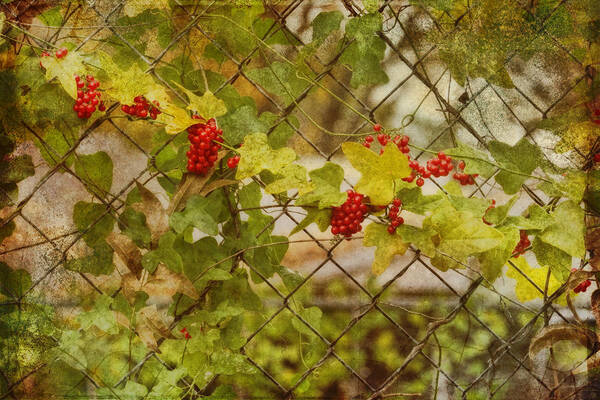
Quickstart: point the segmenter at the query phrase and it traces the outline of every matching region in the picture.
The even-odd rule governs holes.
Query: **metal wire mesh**
[[[521,344],[539,319],[559,318],[569,322],[571,315],[553,303],[565,290],[564,286],[553,293],[547,293],[547,288],[540,287],[513,263],[508,263],[526,278],[543,295],[544,303],[535,308],[521,304],[503,295],[475,271],[439,273],[419,251],[412,251],[376,291],[360,281],[355,270],[349,270],[335,251],[344,241],[323,241],[305,228],[304,233],[323,253],[298,286],[285,294],[242,254],[243,264],[262,279],[274,298],[268,315],[255,331],[248,332],[241,350],[281,399],[297,397],[296,390],[320,368],[326,368],[332,362],[339,363],[356,383],[362,399],[384,398],[398,391],[398,382],[411,364],[418,360],[441,377],[457,398],[467,398],[474,389],[492,375],[499,364],[508,363],[514,366],[487,394],[493,399],[501,388],[518,374],[528,376],[530,386],[535,387],[540,398],[550,398],[565,380],[552,382],[532,364]],[[323,95],[316,83],[324,85],[352,102],[361,112],[374,120],[385,115],[385,107],[394,102],[407,85],[424,86],[425,97],[410,99],[416,105],[426,99],[436,107],[442,122],[424,147],[437,149],[454,140],[457,134],[470,139],[483,149],[496,133],[490,127],[479,102],[493,103],[505,111],[507,118],[521,127],[524,136],[536,144],[531,112],[525,118],[519,109],[525,103],[535,111],[534,121],[545,118],[567,98],[573,89],[584,77],[583,65],[569,50],[547,32],[542,24],[536,34],[556,44],[556,58],[569,58],[581,72],[581,76],[568,87],[542,105],[537,102],[529,87],[521,87],[518,82],[510,92],[485,82],[467,81],[467,99],[459,105],[449,95],[445,95],[448,71],[430,68],[429,62],[435,64],[436,47],[417,49],[407,24],[414,11],[406,2],[386,1],[378,9],[388,17],[379,35],[386,43],[386,68],[399,65],[410,71],[400,79],[390,72],[394,84],[374,102],[369,92],[353,90],[348,84],[348,67],[339,65],[337,61],[345,49],[314,66],[315,81],[286,106],[272,96],[245,72],[251,62],[263,63],[270,51],[259,45],[241,59],[230,54],[204,30],[201,23],[215,2],[181,7],[189,21],[155,57],[145,54],[121,34],[113,22],[120,14],[124,3],[119,2],[112,7],[94,1],[84,5],[97,14],[103,23],[79,40],[78,49],[108,30],[148,65],[148,70],[159,82],[172,89],[171,84],[156,71],[169,50],[179,43],[188,40],[192,32],[211,41],[237,68],[215,93],[230,85],[249,85],[277,117],[268,134],[284,123],[295,131],[296,144],[307,146],[317,159],[328,160],[340,155],[342,140],[326,140],[314,134],[314,126],[304,119],[298,127],[289,122],[289,115],[302,116],[314,99],[313,92]],[[4,219],[5,223],[17,219],[39,237],[39,241],[2,250],[0,258],[36,248],[49,248],[53,253],[51,265],[38,275],[23,298],[47,282],[70,256],[71,249],[107,214],[116,219],[119,211],[125,204],[124,197],[138,182],[149,186],[158,176],[172,182],[171,177],[157,166],[156,158],[178,135],[153,152],[146,151],[124,127],[113,120],[116,105],[91,124],[61,157],[33,127],[25,126],[56,159],[56,163],[37,179],[18,203],[12,204],[11,214]],[[102,131],[107,126],[114,130],[131,145],[130,152],[149,160],[148,167],[130,174],[131,179],[106,197],[94,195],[94,200],[105,206],[105,212],[86,230],[65,232],[54,236],[46,232],[41,222],[27,213],[27,204],[61,171],[86,187],[91,183],[67,166],[66,159],[77,155],[76,150],[96,132]],[[277,317],[290,314],[308,328],[323,344],[325,350],[318,362],[307,366],[292,385],[282,382],[276,371],[269,371],[253,354],[252,345]],[[296,294],[325,268],[331,268],[367,301],[353,309],[353,317],[339,329],[338,336],[328,337],[290,306]],[[384,319],[408,344],[403,359],[386,378],[374,383],[335,349],[342,340],[352,340],[353,330],[365,318],[375,314]],[[471,382],[459,382],[453,373],[444,369],[440,360],[424,349],[442,328],[451,324],[460,313],[466,315],[497,343]],[[445,299],[451,305],[445,317],[428,323],[425,332],[411,332],[399,323],[382,298],[412,269],[422,269],[450,295]],[[495,297],[529,313],[529,319],[513,332],[496,333],[486,321],[481,311],[468,302],[475,293]],[[305,0],[293,0],[283,4],[264,4],[274,21],[262,39],[281,33],[295,41],[294,51],[298,52],[305,44],[291,21],[310,8],[325,5]],[[272,224],[284,219],[298,225],[300,217],[276,196],[270,200],[281,207]],[[152,358],[171,368],[156,352],[150,350],[143,359],[122,377],[116,387],[124,382]],[[366,13],[353,1],[343,1],[326,5],[343,9],[351,17]],[[6,398],[31,375],[39,370],[33,369],[12,384],[0,398]],[[487,181],[478,183],[471,194],[485,197],[492,191]],[[102,293],[98,279],[79,272],[80,277],[97,292]],[[192,398],[205,394],[208,387],[195,387],[189,378],[183,378],[182,384],[192,386]],[[532,202],[545,206],[543,198],[534,188],[524,187]],[[449,279],[449,274],[459,275],[469,283],[459,285]],[[357,121],[353,134],[369,127],[367,121]],[[342,104],[327,93],[325,101],[344,109]],[[48,200],[49,209],[62,201],[60,197]],[[420,13],[420,18],[434,18]],[[70,24],[67,16],[62,24]]]

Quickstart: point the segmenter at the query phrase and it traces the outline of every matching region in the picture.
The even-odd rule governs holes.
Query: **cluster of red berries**
[[[101,85],[92,75],[87,75],[85,81],[81,77],[76,75],[75,79],[77,87],[77,98],[75,104],[73,105],[73,109],[77,114],[78,118],[83,119],[89,118],[96,109],[97,106],[100,111],[105,111],[106,108],[103,102],[99,100],[101,93],[95,90]]]
[[[187,328],[185,327],[181,329],[180,332],[184,334],[184,338],[187,339],[191,339],[191,336],[187,330]]]
[[[55,57],[60,59],[61,58],[65,57],[68,53],[68,49],[64,48],[59,48],[55,53]],[[47,55],[47,52],[46,53]]]
[[[389,134],[380,133],[376,135],[377,140],[382,147],[380,150],[380,154],[384,153],[383,152],[383,148],[391,141],[396,144],[398,148],[402,153],[406,154],[410,152],[410,148],[408,146],[409,141],[409,137],[404,135],[396,135],[392,138]],[[365,137],[364,141],[362,144],[369,149],[374,141],[374,137],[370,135]]]
[[[459,181],[461,185],[471,185],[475,184],[475,180],[474,179],[479,175],[477,174],[467,174],[463,172],[456,172],[452,175],[454,179]],[[458,168],[462,171],[464,171],[465,167],[465,162],[461,160],[458,164]]]
[[[228,168],[232,169],[236,167],[239,163],[240,159],[240,155],[235,155],[235,156],[230,158],[227,160],[227,164]]]
[[[486,210],[486,212],[494,208],[495,208],[496,201],[493,199],[492,198],[492,203]],[[485,218],[485,212],[483,217],[482,215],[482,220],[485,224],[490,225],[492,225],[492,223],[487,221]]]
[[[588,287],[591,285],[591,281],[588,279],[582,281],[578,286],[573,289],[573,290],[575,293],[586,292]],[[579,271],[575,268],[572,268],[571,271],[573,273]]]
[[[529,239],[525,230],[520,230],[520,240],[513,251],[512,257],[517,258],[521,255],[525,253],[526,249],[531,245],[531,243]]]
[[[129,115],[134,116],[141,118],[146,118],[149,116],[154,120],[156,120],[158,114],[161,114],[161,112],[158,108],[160,104],[155,100],[150,104],[144,96],[136,96],[134,99],[134,104],[130,105],[122,105],[121,110],[125,113]]]
[[[362,200],[366,200],[364,196],[352,190],[347,191],[348,196],[346,201],[340,207],[333,207],[331,221],[331,232],[335,235],[341,234],[348,238],[353,234],[362,230],[361,222],[365,219],[368,209],[367,205]]]
[[[201,123],[190,126],[187,130],[190,143],[190,149],[186,154],[188,158],[187,170],[192,173],[203,175],[214,165],[218,157],[218,152],[221,147],[220,143],[223,143],[222,130],[218,129],[215,120],[212,118],[205,123]],[[195,117],[197,120],[201,117]]]
[[[450,171],[454,169],[454,165],[452,163],[452,158],[441,151],[437,153],[436,157],[427,161],[427,169],[434,177],[447,176]]]
[[[389,208],[388,215],[390,222],[387,229],[390,234],[394,234],[396,232],[396,228],[404,223],[404,219],[398,215],[400,211],[400,207],[403,205],[401,199],[395,198],[392,203],[392,206]]]

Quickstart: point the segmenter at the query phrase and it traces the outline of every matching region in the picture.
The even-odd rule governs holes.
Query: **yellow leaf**
[[[149,9],[168,9],[169,7],[168,0],[129,0],[124,3],[123,12],[129,17],[134,17],[139,14]]]
[[[370,150],[358,143],[353,142],[351,143],[343,143],[342,148],[344,153],[354,168],[361,172],[361,178],[355,187],[356,191],[365,195],[369,196],[371,203],[378,205],[385,205],[392,201],[394,194],[394,181],[410,175],[411,171],[408,165],[408,159],[398,148],[395,144],[391,143],[386,146],[381,156]]]
[[[408,244],[403,241],[401,236],[397,233],[391,234],[387,231],[387,227],[385,225],[373,222],[365,228],[363,244],[366,247],[376,246],[375,257],[372,266],[372,270],[373,274],[378,275],[385,271],[391,263],[395,255],[403,255],[408,248]]]
[[[114,63],[111,56],[106,53],[99,52],[99,57],[101,61],[102,67],[111,78],[110,85],[104,87],[106,94],[123,104],[131,104],[136,96],[143,95],[148,101],[158,101],[160,105],[159,109],[163,109],[170,102],[170,98],[164,87],[156,83],[150,74],[143,71],[138,64],[133,63],[129,69],[124,70]]]
[[[74,51],[69,51],[67,55],[61,58],[57,58],[50,56],[42,57],[40,62],[46,70],[46,78],[50,80],[56,77],[65,90],[72,98],[77,99],[77,86],[75,80],[75,75],[85,75],[86,68],[80,55]]]
[[[544,267],[532,268],[523,256],[509,260],[523,273],[522,274],[509,264],[506,276],[516,280],[515,293],[518,300],[522,302],[528,302],[539,298],[543,298],[543,294],[527,279],[523,275],[524,274],[541,289],[544,290],[548,276],[548,268]],[[548,296],[552,295],[562,284],[555,278],[553,274],[550,274],[548,282]],[[557,302],[560,304],[566,304],[564,293],[559,298]]]
[[[189,102],[187,109],[199,113],[197,114],[205,119],[215,118],[224,115],[227,111],[227,109],[224,102],[216,97],[211,91],[207,90],[202,96],[198,96],[191,91],[176,82],[171,82],[175,85],[187,95]]]
[[[186,129],[190,126],[200,123],[199,120],[191,118],[188,111],[172,104],[167,104],[163,109],[163,113],[159,114],[157,121],[165,124],[165,131],[169,134],[176,134]]]

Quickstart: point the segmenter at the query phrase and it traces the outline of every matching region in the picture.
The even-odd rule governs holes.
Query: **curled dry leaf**
[[[213,191],[222,187],[237,184],[240,182],[236,180],[224,179],[220,179],[222,180],[216,180],[204,186],[204,188],[198,193],[202,196],[206,196],[212,192]]]
[[[600,271],[600,229],[589,229],[586,235],[586,247],[593,255],[590,260],[590,264],[595,271]]]
[[[122,279],[123,294],[130,302],[134,301],[136,292],[143,291],[147,293],[150,297],[155,296],[172,296],[177,293],[181,293],[191,298],[196,300],[199,296],[191,281],[187,277],[169,270],[165,265],[161,263],[153,274],[145,278],[137,278],[133,273],[124,275]]]
[[[215,166],[208,171],[206,175],[185,174],[172,198],[169,206],[167,210],[167,214],[170,215],[174,212],[180,211],[184,208],[187,201],[191,196],[198,194],[202,194],[204,188],[214,172],[216,168]],[[220,151],[215,165],[226,155],[228,151]]]
[[[155,247],[159,239],[169,228],[168,215],[154,194],[138,182],[135,182],[142,198],[142,203],[134,203],[133,208],[137,211],[142,212],[146,217],[146,223],[151,232],[152,247]]]
[[[531,340],[529,348],[529,354],[530,358],[534,358],[541,350],[552,347],[557,342],[563,340],[574,341],[579,343],[590,350],[594,349],[598,341],[595,333],[587,328],[577,326],[568,324],[558,324],[545,327]]]
[[[143,268],[141,263],[142,255],[139,249],[135,244],[128,236],[115,232],[111,232],[106,240],[113,249],[117,255],[117,259],[121,260],[134,277],[140,278]]]
[[[156,304],[142,308],[138,313],[136,331],[142,341],[151,349],[157,352],[159,352],[157,341],[160,338],[175,338],[175,337],[169,328],[169,326],[173,319],[173,317],[168,316],[166,312],[159,312],[156,307]]]
[[[578,270],[579,271],[572,272],[570,276],[569,277],[567,284],[567,291],[570,291],[576,288],[579,284],[588,279],[590,279],[594,277],[594,272],[590,271],[586,271]]]

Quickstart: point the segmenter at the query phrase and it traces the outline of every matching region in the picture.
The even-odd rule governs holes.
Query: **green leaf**
[[[442,238],[438,250],[450,255],[456,255],[459,259],[497,247],[503,243],[503,235],[497,230],[485,224],[478,218],[466,217],[463,213],[464,220],[454,228],[440,232]]]
[[[275,95],[283,101],[283,106],[286,107],[293,103],[296,99],[304,90],[310,86],[310,82],[297,76],[298,72],[295,67],[289,64],[281,62],[273,62],[271,65],[264,68],[250,70],[246,72],[249,78],[269,92]]]
[[[215,389],[211,395],[204,398],[207,400],[233,400],[237,398],[237,394],[234,390],[232,386],[228,385],[220,385]]]
[[[78,230],[82,232],[89,228],[91,228],[84,234],[83,238],[88,246],[93,247],[99,243],[103,242],[113,229],[114,225],[114,219],[110,214],[106,212],[106,206],[98,203],[89,203],[82,201],[75,203],[73,211],[73,220]]]
[[[108,275],[114,270],[113,257],[113,250],[106,241],[100,241],[90,248],[91,253],[79,258],[67,260],[64,266],[69,270],[84,273],[90,273],[96,275]]]
[[[542,156],[539,148],[531,143],[525,137],[512,147],[502,142],[494,141],[490,142],[489,147],[491,153],[495,160],[504,168],[518,173],[511,172],[504,170],[500,171],[495,177],[496,180],[507,194],[514,194],[518,192],[522,184],[527,180],[529,175],[541,164]]]
[[[519,230],[512,226],[502,226],[496,229],[503,234],[504,238],[503,242],[498,246],[477,255],[482,276],[489,282],[492,283],[500,276],[503,267],[511,257],[514,250],[520,239]]]
[[[75,139],[70,132],[62,132],[54,128],[49,128],[46,133],[44,140],[47,146],[45,146],[40,143],[38,147],[42,156],[50,166],[55,166],[58,161],[71,149],[71,145],[74,143]],[[74,156],[70,155],[65,162],[65,164],[68,168],[74,161]]]
[[[409,175],[411,171],[408,165],[407,157],[399,150],[395,144],[389,144],[385,147],[382,155],[378,155],[374,152],[357,143],[347,143],[342,144],[342,148],[344,153],[354,168],[361,172],[361,178],[355,187],[356,191],[370,197],[371,203],[378,205],[385,205],[391,202],[394,197],[394,181]]]
[[[114,299],[110,296],[104,294],[97,296],[94,300],[94,306],[92,310],[79,314],[77,318],[83,330],[87,330],[91,327],[94,326],[107,333],[113,334],[118,332],[118,328],[116,318],[114,313],[110,307]]]
[[[309,324],[316,330],[319,331],[321,325],[322,311],[318,307],[315,306],[307,308],[302,308],[296,312]],[[306,335],[310,337],[315,336],[313,332],[305,323],[301,321],[298,317],[294,316],[291,320],[291,325],[300,333]]]
[[[346,34],[348,38],[354,40],[346,49],[340,58],[340,62],[349,65],[352,69],[351,86],[356,88],[362,85],[371,85],[389,82],[389,78],[383,70],[381,64],[384,57],[386,46],[385,42],[377,36],[377,32],[382,29],[382,15],[378,13],[374,13],[350,19],[346,25]]]
[[[215,204],[212,203],[210,199],[199,195],[193,195],[187,202],[185,209],[181,212],[176,212],[171,215],[170,220],[171,227],[178,233],[182,233],[190,226],[196,227],[201,231],[213,236],[218,233],[218,228],[217,223],[213,217],[213,212],[215,209]]]
[[[459,212],[448,202],[440,204],[438,208],[428,217],[423,221],[423,227],[427,229],[434,229],[439,235],[437,249],[440,261],[444,260],[454,266],[457,261],[464,262],[468,256],[483,252],[499,246],[503,243],[504,238],[501,232],[485,224],[480,217],[473,216],[470,212]]]
[[[50,26],[56,27],[60,26],[63,20],[61,12],[61,7],[57,6],[50,9],[40,14],[38,17],[45,25]]]
[[[340,24],[344,17],[341,12],[336,10],[337,11],[323,12],[319,13],[311,22],[312,30],[312,41],[318,44],[322,43],[330,34],[332,32],[340,28]]]
[[[373,274],[378,275],[385,271],[391,263],[395,255],[403,255],[408,248],[408,243],[404,242],[401,235],[397,234],[390,234],[385,225],[373,222],[365,228],[363,244],[366,247],[376,246],[375,257],[372,266],[372,270]]]
[[[518,199],[519,196],[513,196],[506,204],[489,209],[485,214],[485,220],[493,225],[499,225],[503,223],[506,219],[510,210]]]
[[[188,110],[195,111],[200,116],[207,120],[213,118],[219,117],[227,113],[227,108],[223,100],[219,99],[209,90],[204,92],[203,96],[198,96],[191,91],[176,82],[172,82],[186,94],[189,101]]]
[[[248,362],[245,356],[226,350],[214,352],[211,356],[211,366],[213,366],[215,374],[229,375],[244,374],[252,374],[256,373],[256,369]]]
[[[239,180],[256,175],[265,170],[267,170],[275,174],[282,173],[285,167],[293,162],[296,158],[295,152],[290,148],[284,148],[272,150],[268,142],[267,136],[263,133],[255,133],[245,137],[243,146],[239,148],[241,159],[238,165],[236,176]]]
[[[551,183],[549,182],[541,182],[537,187],[542,190],[550,197],[565,197],[578,203],[582,200],[585,192],[587,181],[587,174],[583,171],[574,170],[564,173],[564,177]]]
[[[465,163],[464,173],[469,174],[478,174],[486,178],[492,176],[496,169],[489,158],[489,156],[484,152],[459,142],[457,147],[443,151],[448,155],[458,160],[463,160]]]
[[[142,266],[151,273],[154,272],[160,263],[164,263],[169,269],[177,273],[181,273],[183,270],[183,262],[181,257],[177,251],[173,247],[177,236],[172,232],[167,232],[161,237],[157,248],[145,254],[142,258]]]
[[[440,203],[444,201],[444,197],[440,194],[428,195],[423,195],[420,187],[414,187],[410,188],[403,188],[397,193],[397,197],[402,200],[402,208],[407,211],[422,215],[437,208]]]
[[[146,224],[146,216],[141,212],[135,210],[131,207],[126,207],[119,217],[118,224],[119,222],[119,228],[123,234],[127,235],[138,247],[149,247],[151,240],[151,233]]]
[[[503,223],[506,225],[513,225],[519,229],[530,230],[542,230],[544,229],[554,222],[554,218],[543,208],[536,204],[531,204],[526,213],[527,217],[519,216],[508,216]]]
[[[330,225],[331,219],[331,209],[319,209],[315,206],[316,207],[305,208],[307,214],[305,218],[298,224],[294,228],[290,233],[290,236],[304,229],[312,223],[316,223],[322,233],[327,230]]]
[[[155,377],[154,382],[158,382],[153,387],[147,397],[149,399],[179,399],[182,392],[183,392],[183,388],[179,387],[179,381],[187,375],[187,370],[181,366],[172,370],[166,368],[162,368],[159,375]]]
[[[28,271],[21,269],[15,270],[13,269],[3,262],[0,262],[0,293],[11,298],[18,299],[31,287],[32,281]]]
[[[102,151],[93,154],[85,155],[79,155],[76,157],[75,168],[75,172],[78,176],[80,178],[89,185],[89,190],[101,197],[104,197],[111,189],[113,177],[113,164],[112,160],[108,154]]]
[[[292,189],[298,189],[302,192],[306,190],[307,185],[306,168],[303,166],[296,164],[289,164],[282,170],[280,175],[282,177],[270,183],[264,188],[267,193],[275,194],[285,192]]]
[[[569,277],[572,264],[572,257],[568,254],[561,250],[544,242],[537,237],[536,236],[533,242],[532,249],[540,266],[549,267],[554,277],[561,282],[566,282]]]
[[[227,143],[231,145],[236,145],[241,143],[248,134],[259,132],[264,132],[268,130],[269,126],[258,118],[256,107],[253,102],[251,104],[247,104],[235,107],[229,106],[229,112],[219,119],[220,126],[223,131],[223,136]]]
[[[313,189],[307,193],[298,198],[295,203],[298,205],[306,205],[318,202],[319,209],[335,206],[339,206],[344,203],[347,197],[347,193],[340,192],[339,188],[344,178],[344,171],[342,167],[336,164],[327,161],[324,166],[318,169],[313,170],[309,172]]]
[[[31,157],[28,155],[11,157],[8,161],[0,163],[0,183],[16,183],[21,181],[30,176],[33,176],[35,172]]]
[[[404,242],[412,244],[424,254],[432,258],[435,254],[435,246],[432,238],[438,234],[430,229],[423,229],[407,224],[403,224],[397,227],[396,232],[401,237]]]
[[[113,396],[117,396],[123,399],[134,400],[141,400],[145,398],[148,392],[146,386],[136,382],[128,380],[125,385],[123,389],[117,388],[97,388],[97,395],[102,398],[109,398]]]
[[[559,204],[551,215],[554,217],[554,223],[546,228],[540,235],[539,238],[546,243],[555,247],[574,257],[583,258],[585,254],[585,248],[584,239],[585,235],[584,210],[576,203],[570,200]]]

